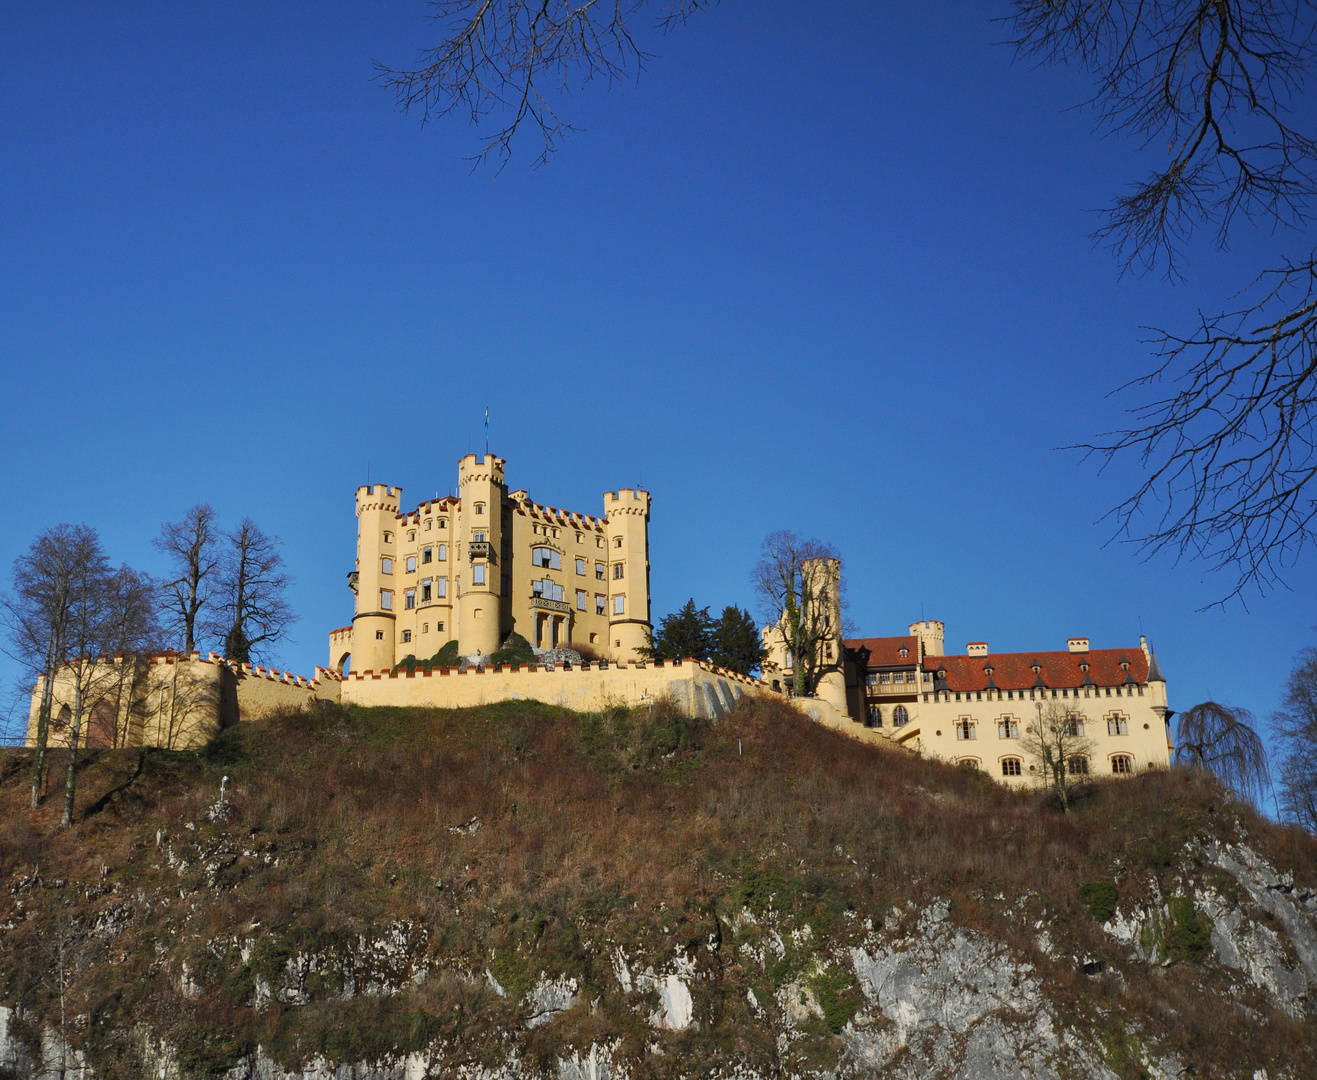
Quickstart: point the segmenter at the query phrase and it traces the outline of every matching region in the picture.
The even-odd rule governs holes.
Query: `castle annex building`
[[[595,516],[534,503],[525,490],[507,491],[503,458],[469,454],[458,462],[458,495],[425,502],[413,509],[402,510],[400,488],[383,485],[362,486],[356,493],[358,528],[355,569],[347,576],[356,600],[352,624],[330,633],[330,664],[337,672],[388,672],[407,656],[428,659],[453,640],[463,654],[493,654],[514,630],[539,649],[583,646],[618,663],[638,658],[651,630],[648,550],[649,492],[626,488],[604,494],[604,514]]]

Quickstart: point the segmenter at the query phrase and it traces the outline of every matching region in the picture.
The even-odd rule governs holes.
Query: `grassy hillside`
[[[1259,819],[1202,778],[1176,772],[1092,784],[1067,817],[1041,796],[1011,793],[981,775],[832,734],[781,705],[748,702],[713,727],[664,709],[584,716],[524,701],[460,711],[328,708],[228,730],[204,752],[92,752],[81,763],[78,825],[61,834],[55,801],[29,812],[25,752],[0,756],[0,1007],[21,1005],[16,1034],[34,1047],[42,1024],[58,1028],[63,980],[67,1036],[104,1078],[141,1076],[155,1045],[169,1043],[186,1075],[217,1075],[259,1044],[280,1062],[369,1060],[442,1042],[449,1061],[495,1064],[511,1052],[547,1070],[570,1049],[613,1042],[635,1078],[699,1074],[745,1062],[763,1075],[831,1068],[844,1059],[844,1029],[862,1000],[851,969],[837,959],[875,925],[906,923],[935,898],[949,899],[956,924],[981,930],[1033,964],[1064,1021],[1091,1035],[1119,1075],[1141,1075],[1131,1042],[1156,1042],[1202,1076],[1305,1073],[1317,1053],[1317,1022],[1291,1019],[1211,960],[1207,925],[1172,899],[1162,963],[1141,964],[1099,927],[1112,908],[1178,896],[1193,867],[1193,838],[1240,838],[1295,875],[1295,886],[1317,887],[1317,847],[1309,837]],[[681,1031],[656,1030],[649,1017],[662,1004],[653,985],[626,993],[618,981],[619,949],[628,971],[666,971],[679,956],[691,974],[695,1023]],[[785,986],[808,987],[815,1007],[786,1046],[761,1015],[781,1008]],[[537,984],[574,978],[577,1004],[530,1028]],[[231,820],[205,820],[228,774]]]

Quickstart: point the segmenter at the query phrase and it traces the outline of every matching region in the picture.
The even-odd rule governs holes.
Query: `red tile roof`
[[[870,652],[869,667],[894,666],[915,666],[918,661],[918,639],[912,636],[902,637],[845,639],[844,646],[851,649],[862,647],[868,648]],[[901,647],[907,648],[907,655],[903,658],[900,654]]]
[[[946,689],[953,691],[975,691],[987,688],[989,677],[986,668],[992,668],[992,680],[1000,689],[1029,689],[1038,677],[1049,688],[1074,688],[1084,684],[1086,676],[1080,665],[1085,662],[1090,666],[1087,675],[1098,686],[1117,686],[1125,683],[1127,674],[1121,665],[1121,660],[1128,661],[1128,674],[1139,684],[1147,683],[1148,665],[1142,648],[1135,646],[1131,648],[1094,650],[1084,653],[1056,652],[944,656],[925,657],[923,670],[936,673],[940,667],[946,670]],[[1040,667],[1038,673],[1032,669],[1035,663]]]

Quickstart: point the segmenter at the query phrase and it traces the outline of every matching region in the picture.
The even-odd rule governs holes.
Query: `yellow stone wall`
[[[193,749],[205,744],[224,727],[242,721],[257,721],[277,709],[305,707],[318,699],[338,700],[339,679],[318,668],[319,679],[310,680],[266,669],[224,661],[212,652],[208,657],[195,654],[163,654],[139,662],[122,658],[101,658],[84,681],[85,704],[79,739],[79,746],[154,747]],[[65,707],[70,721],[76,704],[73,669],[66,666],[56,675],[48,746],[68,747],[72,725],[59,719]],[[44,678],[33,688],[26,744],[35,745]]]

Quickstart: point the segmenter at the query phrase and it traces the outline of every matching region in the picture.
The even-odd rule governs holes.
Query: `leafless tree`
[[[1079,777],[1087,775],[1095,744],[1085,735],[1084,716],[1068,709],[1059,702],[1036,703],[1036,717],[1027,724],[1020,741],[1021,752],[1035,764],[1044,784],[1056,792],[1063,811],[1068,813],[1071,793]]]
[[[220,538],[217,528],[215,511],[208,503],[193,505],[179,522],[166,522],[152,544],[169,558],[172,568],[172,579],[163,583],[167,609],[167,629],[182,641],[182,649],[186,654],[195,650],[201,614],[212,594],[213,576],[218,563],[218,545]]]
[[[223,640],[225,658],[242,662],[251,662],[262,657],[265,650],[281,638],[295,618],[284,596],[292,578],[284,572],[279,539],[266,534],[249,518],[244,518],[234,531],[228,534],[217,572],[218,605],[213,630]]]
[[[95,576],[105,564],[97,533],[85,525],[59,524],[38,537],[24,554],[15,559],[11,577],[13,591],[2,598],[10,655],[22,664],[26,677],[34,683],[43,679],[37,720],[36,743],[31,780],[31,802],[34,809],[41,801],[56,673],[69,656],[75,607],[79,602],[79,584]]]
[[[1176,757],[1182,764],[1211,772],[1240,797],[1253,802],[1261,796],[1269,784],[1270,772],[1266,749],[1253,724],[1253,717],[1247,710],[1227,707],[1211,701],[1202,703],[1180,713],[1176,733]]]
[[[113,704],[105,700],[106,710],[112,710],[111,728],[107,733],[111,746],[118,747],[124,744],[143,679],[149,667],[149,654],[158,649],[162,633],[156,614],[155,603],[162,591],[151,577],[124,565],[107,582],[106,595],[105,652],[115,658]]]
[[[1021,55],[1080,66],[1094,77],[1097,87],[1092,102],[1105,129],[1134,135],[1166,156],[1111,205],[1096,236],[1112,246],[1124,266],[1178,276],[1186,244],[1199,228],[1210,228],[1222,248],[1240,224],[1301,228],[1307,224],[1317,183],[1317,143],[1291,123],[1290,114],[1314,65],[1313,35],[1317,9],[1307,0],[1017,0],[1010,23]],[[1130,410],[1133,423],[1081,447],[1105,462],[1131,453],[1141,462],[1146,476],[1136,491],[1113,511],[1119,535],[1149,554],[1164,551],[1201,560],[1231,577],[1225,600],[1277,584],[1311,537],[1317,505],[1309,485],[1317,471],[1311,424],[1317,389],[1317,251],[1260,273],[1228,312],[1204,316],[1191,334],[1154,330],[1157,364],[1126,387],[1144,399]]]
[[[400,108],[420,111],[425,121],[455,112],[468,114],[474,125],[496,111],[504,116],[501,127],[484,141],[476,160],[485,160],[493,152],[506,163],[516,132],[526,124],[538,133],[541,147],[535,163],[546,163],[564,137],[577,130],[559,115],[548,95],[560,96],[574,87],[598,80],[612,87],[637,78],[651,56],[636,43],[636,22],[645,10],[653,13],[656,28],[667,31],[710,4],[711,0],[431,0],[431,16],[440,37],[439,44],[422,51],[417,69],[398,69],[378,64],[378,79],[393,92]]]
[[[844,651],[841,646],[843,599],[839,556],[833,545],[783,529],[765,537],[760,558],[751,572],[751,581],[771,631],[787,654],[793,673],[793,692],[800,696],[813,696],[823,675],[841,670]],[[835,655],[826,654],[830,644]]]
[[[1280,746],[1277,791],[1278,806],[1282,816],[1313,832],[1317,832],[1317,648],[1302,651],[1288,682],[1282,706],[1272,717],[1272,729]]]

